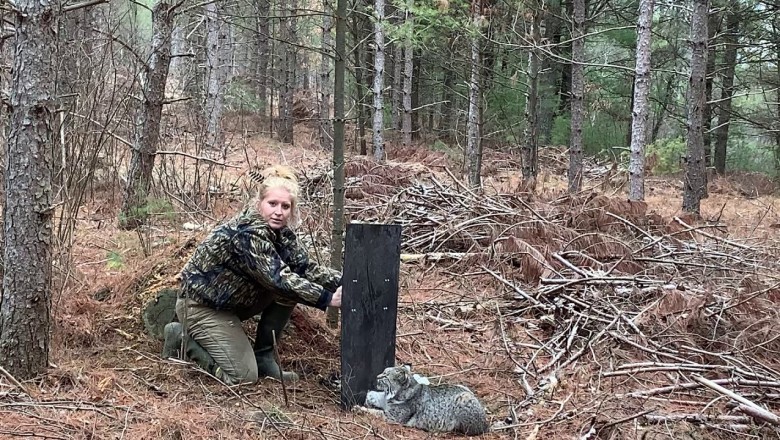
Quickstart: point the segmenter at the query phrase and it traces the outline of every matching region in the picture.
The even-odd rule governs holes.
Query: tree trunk
[[[710,103],[712,101],[713,87],[713,82],[715,74],[716,48],[716,44],[709,44],[710,40],[714,42],[715,37],[719,30],[719,14],[714,12],[708,16],[708,53],[706,66],[705,89],[705,102],[703,110],[703,138],[705,163],[705,167],[709,167],[712,163],[711,136],[710,131],[712,124],[712,116],[713,114]],[[705,194],[707,187],[705,183]]]
[[[568,177],[568,191],[573,194],[579,192],[581,187],[583,168],[583,151],[582,128],[584,116],[584,103],[585,81],[584,69],[585,51],[584,33],[585,19],[585,0],[573,0],[574,22],[572,37],[571,95],[571,124]]]
[[[420,109],[420,103],[421,61],[421,51],[417,51],[413,57],[412,89],[411,94],[412,124],[411,129],[412,135],[412,139],[420,139],[422,130],[421,129],[422,124],[421,119],[423,113]]]
[[[204,5],[207,31],[206,52],[206,94],[204,107],[206,124],[206,133],[205,142],[207,147],[213,151],[221,151],[223,138],[220,125],[222,115],[227,78],[228,61],[227,56],[228,51],[227,42],[228,37],[227,32],[228,24],[223,21],[225,16],[223,6],[217,2],[209,2]]]
[[[330,103],[332,98],[332,87],[330,74],[331,68],[332,39],[331,35],[332,31],[332,3],[328,0],[323,0],[323,7],[322,54],[320,70],[320,98],[319,102],[320,106],[319,110],[320,116],[320,144],[323,149],[330,150],[333,145],[333,127],[332,120],[330,115],[331,109]]]
[[[407,147],[411,145],[412,139],[412,98],[413,66],[414,48],[411,40],[405,41],[404,54],[403,87],[403,94],[402,133],[402,146]]]
[[[654,116],[654,122],[648,142],[654,142],[657,137],[664,120],[666,114],[674,99],[674,95],[676,80],[676,74],[668,74],[666,78],[666,83],[663,94],[659,101],[658,106],[659,109]]]
[[[532,191],[535,189],[537,173],[538,135],[538,89],[540,62],[536,46],[540,41],[540,13],[538,10],[533,12],[533,16],[531,26],[531,36],[534,47],[529,51],[528,88],[526,94],[525,120],[526,126],[524,132],[524,136],[522,150],[522,170],[525,188]]]
[[[541,94],[546,97],[540,104],[540,142],[544,145],[550,144],[552,140],[552,131],[554,120],[554,114],[557,107],[557,101],[555,96],[558,91],[558,84],[561,74],[560,61],[550,56],[545,56],[542,61],[540,84]],[[544,38],[551,46],[550,50],[556,53],[560,52],[560,44],[562,31],[561,8],[561,0],[550,0],[544,16],[544,25],[545,31]]]
[[[404,62],[403,58],[404,54],[404,47],[401,41],[399,40],[393,43],[394,50],[393,61],[393,68],[392,105],[392,110],[391,115],[392,119],[391,124],[393,129],[397,131],[401,131],[402,119],[402,110],[403,82]]]
[[[21,380],[33,378],[48,367],[48,361],[52,276],[52,217],[55,209],[52,205],[53,130],[52,125],[55,108],[55,73],[54,68],[55,34],[59,4],[54,5],[50,0],[19,0],[14,4],[15,45],[10,102],[10,127],[8,140],[6,144],[4,226],[4,260],[5,264],[0,309],[0,363],[11,375]]]
[[[629,199],[633,201],[640,201],[644,199],[645,165],[645,151],[649,104],[648,100],[650,88],[651,74],[651,32],[654,4],[654,0],[640,0],[639,7],[638,27],[637,32],[638,36],[636,54],[636,62],[632,119],[629,172]]]
[[[368,50],[366,41],[371,32],[368,28],[368,20],[361,14],[354,14],[352,21],[352,34],[355,45],[352,51],[354,56],[354,68],[356,99],[355,97],[357,117],[356,120],[357,140],[359,147],[360,155],[367,155],[367,143],[365,129],[366,125],[367,101],[367,97],[370,91],[368,76],[367,72],[369,64],[367,60],[367,56]],[[362,5],[365,0],[360,0]]]
[[[158,1],[152,11],[152,19],[153,33],[151,53],[148,64],[144,68],[144,79],[143,102],[137,117],[137,127],[119,221],[120,227],[124,229],[135,229],[145,223],[147,218],[146,205],[151,185],[154,163],[160,139],[160,124],[165,95],[165,88],[171,60],[171,37],[173,29],[174,15],[169,1]]]
[[[558,95],[559,96],[558,109],[556,116],[565,114],[570,108],[571,94],[571,89],[572,63],[564,61],[560,63],[560,79]],[[572,43],[571,41],[564,44],[560,49],[561,59],[567,60],[572,58]],[[566,8],[566,16],[573,17],[573,0],[562,0]]]
[[[689,83],[687,97],[687,152],[683,199],[683,212],[700,215],[700,202],[704,193],[704,186],[706,182],[706,170],[704,160],[703,121],[703,113],[705,102],[705,83],[707,56],[708,20],[709,0],[692,0],[692,6],[690,39],[692,48],[691,55]]]
[[[471,40],[471,74],[469,84],[469,104],[468,108],[466,161],[468,181],[472,187],[479,187],[481,183],[481,144],[480,121],[480,101],[481,95],[482,73],[480,34],[476,31]],[[472,4],[473,12],[473,24],[478,30],[481,26],[482,16],[481,8],[478,7],[480,1],[476,1]]]
[[[738,0],[732,0],[726,20],[726,29],[723,37],[724,49],[723,61],[721,101],[718,107],[718,122],[715,134],[714,163],[716,171],[719,175],[724,175],[726,171],[726,160],[730,121],[737,58],[737,50],[739,26],[739,4]]]
[[[450,66],[442,66],[443,71],[443,86],[441,102],[438,106],[439,110],[437,112],[440,116],[438,127],[444,139],[449,140],[456,139],[453,130],[457,125],[455,119],[457,115],[456,95],[455,91],[456,75],[455,69]]]
[[[279,103],[279,107],[280,121],[278,131],[279,140],[284,143],[294,144],[294,95],[296,76],[297,52],[297,0],[287,0],[288,4],[285,19],[281,21],[282,31],[282,42],[284,45],[284,55],[279,67],[282,80],[282,88]]]
[[[384,83],[385,56],[384,47],[384,11],[385,7],[384,0],[375,0],[375,12],[376,14],[374,27],[375,47],[374,67],[373,90],[373,147],[375,160],[380,161],[384,160],[385,156],[383,135],[384,117],[384,105],[383,101]]]
[[[255,0],[256,37],[255,41],[256,49],[256,63],[255,78],[257,99],[262,104],[262,113],[264,116],[269,108],[268,93],[268,70],[270,55],[270,26],[269,17],[271,4],[270,0]]]
[[[334,136],[333,159],[332,163],[334,179],[333,184],[333,210],[330,265],[335,269],[341,269],[343,265],[344,211],[345,177],[344,173],[345,109],[344,103],[345,99],[345,74],[346,40],[347,0],[337,0],[336,14],[334,80]],[[327,308],[327,322],[330,328],[338,328],[339,308]]]

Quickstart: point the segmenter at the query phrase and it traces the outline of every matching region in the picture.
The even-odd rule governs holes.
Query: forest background
[[[335,408],[331,374],[337,369],[338,333],[312,312],[298,311],[283,359],[305,373],[290,407],[274,383],[239,392],[221,387],[190,367],[156,358],[157,341],[143,330],[139,311],[161,287],[175,285],[177,272],[197,241],[252,194],[252,174],[265,165],[279,161],[297,167],[305,190],[304,236],[320,260],[340,266],[344,221],[399,222],[405,228],[398,354],[434,377],[468,383],[486,400],[497,435],[619,438],[625,428],[644,438],[759,437],[775,434],[779,374],[775,359],[777,278],[775,183],[780,167],[780,41],[778,2],[750,0],[633,1],[597,0],[330,2],[269,1],[102,1],[64,2],[17,0],[2,5],[3,171],[3,288],[0,306],[0,435],[58,438],[244,436],[349,438],[414,434]]]

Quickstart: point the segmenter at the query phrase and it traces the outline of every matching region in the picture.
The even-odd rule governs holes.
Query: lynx
[[[431,432],[454,432],[470,435],[477,435],[487,432],[489,428],[484,407],[474,393],[465,386],[444,384],[440,385],[430,385],[426,379],[412,373],[410,367],[406,366],[388,367],[377,377],[377,391],[369,391],[366,398],[367,411],[397,423]]]

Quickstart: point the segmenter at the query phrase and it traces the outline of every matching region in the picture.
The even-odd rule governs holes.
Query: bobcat
[[[431,432],[456,432],[468,435],[478,435],[487,432],[489,428],[484,407],[474,393],[463,385],[430,385],[426,379],[412,374],[410,366],[387,367],[377,378],[377,391],[369,391],[366,398],[367,412],[380,416],[397,423]]]

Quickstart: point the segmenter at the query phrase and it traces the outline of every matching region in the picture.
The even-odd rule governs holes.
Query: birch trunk
[[[651,32],[654,4],[654,0],[640,0],[639,7],[638,27],[637,32],[638,36],[636,54],[636,62],[630,152],[629,175],[629,200],[638,201],[644,200],[645,166],[645,151],[647,127],[649,111],[649,94],[651,75]]]
[[[583,165],[583,150],[582,127],[584,116],[584,102],[585,80],[584,70],[585,50],[584,36],[585,32],[585,0],[573,0],[574,24],[572,36],[571,93],[571,125],[568,178],[568,191],[573,194],[579,192],[581,188]]]
[[[165,88],[171,60],[171,39],[174,17],[171,4],[166,1],[158,1],[152,11],[153,32],[151,54],[143,74],[144,78],[143,101],[137,117],[135,137],[119,221],[120,227],[124,229],[136,229],[147,221],[146,205],[151,186],[154,163],[159,144],[160,124],[165,97]]]
[[[48,0],[18,0],[13,8],[15,35],[10,102],[10,127],[8,141],[5,145],[4,263],[0,316],[0,364],[13,376],[20,380],[30,379],[47,369],[50,334],[52,272],[52,218],[54,211],[52,204],[53,130],[52,125],[55,108],[55,35],[59,5]]]
[[[535,189],[537,173],[538,131],[538,89],[540,62],[536,46],[540,40],[540,13],[535,10],[531,24],[531,36],[534,47],[529,51],[528,88],[526,94],[525,122],[526,124],[522,148],[522,170],[525,189],[532,191]]]
[[[687,98],[687,156],[684,180],[683,205],[683,212],[695,214],[700,214],[700,202],[704,193],[704,187],[706,180],[704,157],[703,124],[703,113],[705,102],[705,85],[707,49],[709,0],[692,0],[692,6],[690,38],[692,48],[691,53],[690,74]]]
[[[481,147],[480,118],[480,105],[482,74],[480,39],[479,35],[476,31],[471,40],[471,71],[469,85],[469,101],[467,127],[467,138],[466,159],[468,182],[473,187],[479,187],[481,183]],[[479,29],[481,21],[481,9],[475,5],[471,5],[474,10],[473,17],[473,24]]]
[[[333,126],[331,116],[331,111],[332,87],[330,74],[331,68],[332,39],[331,35],[332,31],[332,3],[328,0],[323,0],[322,47],[322,55],[320,69],[320,96],[319,103],[320,125],[320,130],[319,134],[321,147],[326,150],[331,150],[333,146]]]
[[[716,171],[719,175],[724,175],[726,170],[726,160],[730,121],[732,100],[734,93],[734,81],[736,68],[739,25],[739,4],[737,0],[731,0],[730,9],[727,16],[725,33],[723,37],[724,46],[724,53],[723,57],[724,69],[722,75],[722,97],[718,109],[718,125],[715,133],[714,164]]]
[[[375,0],[375,12],[376,14],[374,27],[375,49],[373,87],[374,100],[373,101],[373,142],[374,156],[375,160],[380,161],[384,160],[385,156],[383,134],[384,119],[383,98],[385,59],[384,44],[384,33],[383,29],[384,21],[384,13],[385,5],[384,0]]]

